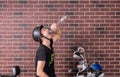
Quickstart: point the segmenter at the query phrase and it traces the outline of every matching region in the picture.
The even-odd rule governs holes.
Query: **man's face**
[[[46,36],[46,37],[50,35],[49,32],[50,31],[46,28],[42,28],[41,30],[41,34],[44,36]]]

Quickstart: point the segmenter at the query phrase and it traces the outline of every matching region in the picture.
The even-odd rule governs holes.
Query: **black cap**
[[[34,41],[39,42],[40,42],[41,34],[41,29],[45,26],[42,25],[38,27],[35,27],[32,33],[32,38],[33,36]]]

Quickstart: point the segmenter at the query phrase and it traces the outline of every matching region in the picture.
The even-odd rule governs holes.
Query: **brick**
[[[27,4],[27,0],[19,0],[18,3],[21,4]]]
[[[106,45],[110,45],[108,46],[112,45],[111,46],[115,44],[113,43],[108,43],[110,42],[106,43],[104,44]],[[108,41],[108,40],[107,39],[107,41]]]
[[[93,46],[95,44],[93,43],[86,42],[85,45]],[[94,47],[93,47],[93,48],[97,49]]]
[[[90,24],[90,26],[96,26],[94,27],[101,25],[99,24]]]
[[[112,24],[114,23],[110,24],[110,26],[120,26],[120,24]]]
[[[111,46],[110,49],[115,49],[113,50],[119,49],[119,46]],[[117,41],[118,41],[118,40],[117,39]]]
[[[92,37],[94,39],[90,39],[91,42],[95,42],[96,40],[96,42],[100,40]],[[95,37],[95,36],[94,35],[94,37]]]
[[[89,19],[91,17],[87,16],[80,16],[81,19]]]
[[[81,4],[89,4],[89,1],[85,0],[80,1]]]
[[[78,34],[78,32],[74,31],[70,32],[68,33],[70,34]]]
[[[27,27],[29,25],[27,24],[18,24],[19,27]]]
[[[120,11],[115,13],[117,14],[115,15],[120,15]]]
[[[99,57],[99,54],[92,54],[89,56],[94,57]]]
[[[95,30],[101,31],[105,30],[104,27],[96,27]]]
[[[89,45],[93,45],[93,43],[89,43],[89,40],[87,39],[79,39],[79,41],[85,42],[86,46],[88,44]]]
[[[111,2],[106,0],[104,1],[99,1],[104,4],[106,3],[107,4]]]
[[[101,16],[101,19],[110,19],[110,16]]]
[[[96,3],[94,4],[98,3],[96,4],[100,3],[100,1],[92,0],[89,2],[92,3]]]
[[[73,46],[69,47],[69,48],[73,50],[77,50],[77,46]]]
[[[120,73],[116,73],[116,76],[120,76]]]
[[[94,8],[94,5],[93,4],[89,4],[84,6],[87,8]]]
[[[104,68],[113,68],[115,66],[113,65],[109,65]]]
[[[110,12],[106,12],[106,15],[115,15],[115,12],[111,11]]]
[[[69,26],[77,27],[79,25],[77,24],[69,24]]]
[[[104,26],[102,27],[109,26],[109,24],[108,24],[99,24],[99,26]]]
[[[74,12],[65,12],[65,15],[74,15]]]
[[[100,11],[102,11],[106,12],[112,10],[109,8],[101,8]]]
[[[80,2],[77,0],[70,0],[70,3],[73,4],[78,4]]]
[[[21,35],[14,35],[14,38],[23,38],[23,36]]]
[[[95,58],[96,61],[104,61],[104,58]]]
[[[103,4],[96,4],[96,7],[102,8],[106,6]]]
[[[109,57],[109,54],[100,54],[100,57]]]
[[[111,11],[117,12],[120,11],[120,9],[118,8],[111,8],[110,12]]]
[[[28,70],[24,68],[25,69],[21,69],[21,72],[28,72]]]
[[[118,62],[112,61],[114,62],[110,62],[110,64],[119,64],[119,62]]]
[[[120,35],[116,35],[116,38],[120,38]]]
[[[0,8],[4,8],[8,6],[6,5],[1,3],[0,6]]]
[[[111,4],[107,4],[106,7],[113,8],[111,7],[115,7],[115,5]]]
[[[100,31],[100,34],[109,34],[109,32],[105,31]]]
[[[20,49],[27,49],[26,45],[21,45],[17,48]]]
[[[65,61],[73,61],[73,58],[65,58]]]
[[[110,54],[111,57],[117,57],[115,58],[119,57],[119,54]]]
[[[85,15],[94,15],[94,12],[86,12]]]
[[[23,15],[23,12],[22,12],[16,11],[18,12],[14,12],[14,15]]]
[[[90,32],[84,31],[82,31],[78,33],[82,34],[88,34]]]
[[[113,27],[107,27],[106,30],[115,30],[115,28]]]
[[[2,38],[2,35],[0,35],[0,38]]]
[[[111,16],[112,19],[119,19],[120,17],[120,16]]]
[[[112,20],[105,20],[106,23],[114,23],[116,21]]]
[[[111,39],[109,40],[115,42],[119,41],[119,38],[114,38],[116,39]],[[111,46],[111,50],[113,48],[114,49],[116,48],[112,47]]]
[[[104,23],[104,20],[95,20],[96,23]]]
[[[71,35],[65,35],[65,38],[73,38],[75,36]]]
[[[90,16],[90,19],[99,19],[101,17],[99,16]]]
[[[110,61],[114,60],[114,58],[105,58],[105,60]]]
[[[112,1],[112,0],[109,2],[114,3],[120,3],[120,1],[118,0]]]
[[[75,9],[73,7],[75,6],[71,4],[68,5],[65,5],[66,9],[67,8]]]
[[[116,20],[116,23],[119,23],[120,21],[120,20]]]
[[[51,8],[55,7],[54,6],[53,4],[46,4],[48,5],[44,5],[44,7]]]
[[[22,61],[23,59],[19,57],[17,57],[13,59],[15,60],[13,61]]]

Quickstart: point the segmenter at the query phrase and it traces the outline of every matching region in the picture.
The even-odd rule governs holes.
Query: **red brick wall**
[[[36,50],[39,44],[32,40],[32,32],[33,28],[37,26],[42,24],[46,26],[50,25],[60,19],[63,15],[67,15],[69,16],[67,20],[59,27],[62,29],[63,33],[61,39],[57,41],[54,45],[55,49],[55,67],[58,77],[73,77],[72,75],[67,72],[69,68],[73,67],[75,65],[73,60],[72,57],[73,50],[76,50],[76,47],[79,46],[84,47],[86,51],[86,55],[89,62],[90,63],[97,61],[100,62],[103,67],[106,76],[111,77],[119,77],[120,73],[120,30],[119,32],[120,26],[120,0],[48,0],[50,1],[44,0],[0,0],[0,73],[3,74],[11,74],[11,69],[13,65],[19,65],[21,68],[21,77],[35,77],[34,74],[35,74],[34,69],[34,61]]]

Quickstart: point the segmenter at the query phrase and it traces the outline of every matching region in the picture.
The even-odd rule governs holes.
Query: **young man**
[[[58,26],[57,27],[55,23],[54,22],[51,26],[51,30],[54,31],[56,31],[56,33],[52,38],[52,36],[49,32],[49,30],[44,28],[44,26],[40,26],[39,30],[40,28],[40,37],[41,35],[40,40],[40,45],[37,51],[36,56],[35,69],[36,67],[36,74],[37,76],[35,77],[56,77],[54,66],[54,53],[52,45],[56,40],[60,38],[61,34],[61,31]]]

